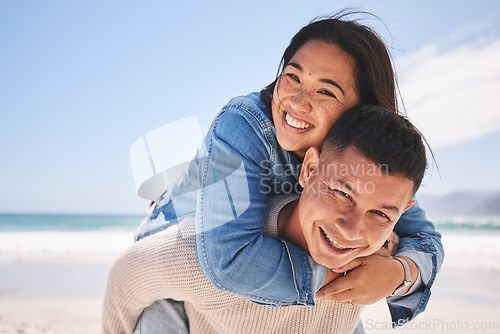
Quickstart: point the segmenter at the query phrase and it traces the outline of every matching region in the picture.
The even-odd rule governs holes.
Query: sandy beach
[[[500,271],[482,270],[465,273],[462,269],[448,268],[445,262],[432,289],[432,295],[425,311],[417,316],[414,320],[393,331],[390,327],[390,317],[386,302],[382,301],[365,308],[362,315],[364,326],[368,333],[496,333],[500,333]]]
[[[52,256],[24,258],[4,255],[0,260],[0,333],[100,333],[101,307],[107,274],[114,257]],[[432,297],[425,312],[408,324],[396,330],[390,329],[390,317],[385,300],[366,307],[363,313],[362,320],[368,333],[387,333],[392,332],[415,333],[500,333],[500,271],[495,268],[489,268],[483,263],[479,266],[468,265],[459,251],[452,248],[460,243],[460,239],[449,242],[450,248],[446,260],[432,290]],[[477,240],[477,246],[484,245],[485,240]],[[445,246],[448,239],[444,237]]]
[[[99,333],[101,321],[101,308],[107,274],[111,265],[112,259],[58,258],[60,259],[16,259],[4,260],[0,262],[0,270],[2,274],[0,278],[0,333]]]

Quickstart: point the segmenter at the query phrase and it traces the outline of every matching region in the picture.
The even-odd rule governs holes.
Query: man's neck
[[[281,210],[278,216],[278,235],[283,238],[291,242],[305,251],[308,252],[307,244],[303,234],[302,227],[300,223],[299,214],[300,209],[297,205],[300,200],[295,200],[284,206]],[[329,283],[338,277],[343,275],[334,272],[328,269],[326,276],[323,286]]]
[[[300,199],[297,199],[289,203],[282,208],[278,216],[278,235],[283,238],[289,241],[295,245],[299,247],[308,252],[307,244],[302,231],[302,227],[300,223],[299,215],[299,211],[297,205]]]

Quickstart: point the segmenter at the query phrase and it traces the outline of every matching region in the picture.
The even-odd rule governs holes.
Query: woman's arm
[[[394,324],[413,319],[418,314],[424,311],[429,299],[431,286],[434,282],[438,272],[442,265],[444,257],[444,249],[441,240],[441,234],[435,230],[433,223],[426,219],[425,213],[416,202],[412,207],[403,214],[395,227],[395,232],[402,237],[395,255],[400,256],[404,256],[412,260],[418,269],[423,285],[420,289],[408,295],[387,298]]]
[[[273,166],[277,153],[271,139],[275,137],[272,123],[261,111],[239,105],[223,111],[213,123],[206,139],[207,159],[203,159],[199,173],[202,177],[199,193],[196,222],[197,234],[197,257],[201,268],[213,285],[220,290],[260,303],[278,306],[297,304],[314,305],[312,269],[308,257],[304,251],[286,241],[263,236],[265,220],[266,200],[268,195],[274,193],[277,186],[287,183],[293,188],[297,182],[296,175],[286,175],[286,169],[281,173],[275,170],[281,166]]]

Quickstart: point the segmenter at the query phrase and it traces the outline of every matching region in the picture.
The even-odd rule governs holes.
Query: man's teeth
[[[346,247],[340,244],[336,241],[332,239],[325,233],[324,234],[325,236],[332,246],[339,249],[346,249],[350,247]]]
[[[288,125],[293,126],[291,127],[302,129],[306,129],[312,127],[312,124],[305,122],[298,121],[291,116],[291,115],[287,113],[285,118]]]

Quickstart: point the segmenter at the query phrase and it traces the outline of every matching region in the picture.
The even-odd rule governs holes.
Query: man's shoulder
[[[191,260],[196,260],[195,249],[195,217],[188,217],[170,225],[163,230],[148,236],[137,242],[144,242],[144,247],[153,249],[160,249],[172,255],[176,254],[181,256],[183,259],[184,265]]]

